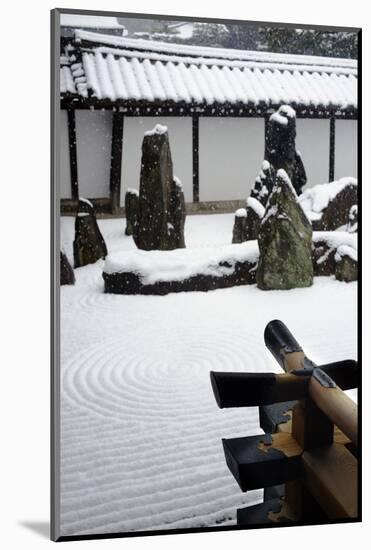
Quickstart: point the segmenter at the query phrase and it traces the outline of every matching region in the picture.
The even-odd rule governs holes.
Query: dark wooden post
[[[193,165],[193,202],[199,202],[199,115],[193,113],[192,118],[192,143]]]
[[[335,165],[335,116],[331,114],[330,121],[330,130],[329,153],[329,182],[334,181]]]
[[[71,184],[71,194],[73,199],[77,200],[79,196],[78,183],[77,151],[76,133],[76,129],[75,112],[72,108],[67,110],[68,124],[68,130],[69,148],[70,162]]]
[[[122,150],[123,144],[124,113],[117,111],[113,112],[112,133],[111,156],[110,187],[110,193],[112,212],[114,214],[118,212],[120,207],[121,177]]]

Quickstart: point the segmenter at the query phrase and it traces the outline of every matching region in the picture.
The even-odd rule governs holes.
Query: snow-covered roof
[[[124,29],[123,25],[119,24],[116,17],[98,16],[85,15],[69,14],[65,14],[61,13],[60,24],[61,26],[77,28],[82,29],[97,29],[95,28],[104,29]]]
[[[125,100],[165,101],[184,102],[190,104],[240,104],[276,106],[283,103],[294,104],[316,108],[334,107],[340,109],[353,109],[357,107],[357,60],[286,54],[193,46],[105,35],[79,30],[75,34],[75,44],[79,53],[73,52],[71,66],[61,68],[62,72],[71,71],[70,80],[65,73],[61,79],[61,91],[74,93],[87,98],[89,88],[94,98],[114,101]],[[71,79],[74,85],[71,89]]]

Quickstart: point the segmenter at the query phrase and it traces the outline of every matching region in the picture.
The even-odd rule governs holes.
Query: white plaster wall
[[[98,198],[109,197],[110,164],[111,160],[112,122],[112,111],[106,111],[76,110],[77,159],[79,195],[88,198]]]
[[[159,123],[168,127],[170,145],[172,157],[174,174],[182,181],[186,202],[192,202],[192,121],[190,117],[124,117],[123,144],[121,181],[121,205],[124,205],[125,195],[128,188],[139,189],[141,157],[141,149],[144,132],[152,129],[155,125]]]
[[[69,149],[68,131],[67,111],[62,109],[60,112],[59,133],[60,131],[60,175],[59,180],[60,190],[60,198],[72,198],[71,185],[70,160]]]
[[[357,177],[357,121],[349,120],[336,120],[335,125],[335,179],[348,176]]]
[[[204,118],[200,117],[199,130],[199,140],[200,156],[199,165],[200,201],[244,199],[249,195],[250,191],[259,172],[264,155],[264,118]]]
[[[330,123],[328,119],[297,119],[297,138],[296,143],[297,149],[301,154],[307,176],[307,184],[305,188],[312,187],[317,184],[328,182],[329,176],[329,151],[330,129]]]

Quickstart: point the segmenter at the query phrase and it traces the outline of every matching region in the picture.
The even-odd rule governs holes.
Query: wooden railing
[[[318,366],[309,360],[294,337],[282,322],[275,320],[267,325],[264,336],[266,345],[284,370],[283,374],[211,372],[211,383],[219,408],[259,406],[260,425],[266,434],[254,436],[222,440],[226,462],[242,491],[264,488],[264,503],[237,510],[237,525],[255,525],[281,523],[324,523],[332,520],[359,519],[358,502],[357,443],[357,406],[343,391],[358,387],[358,371],[356,361],[349,360]]]

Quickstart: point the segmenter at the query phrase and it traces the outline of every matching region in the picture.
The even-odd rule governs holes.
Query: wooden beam
[[[358,514],[358,476],[357,471],[358,465],[357,460],[344,445],[334,444],[328,447],[304,452],[302,458],[305,475],[305,484],[330,519],[357,518]]]
[[[275,403],[301,399],[307,396],[308,390],[309,377],[290,374],[258,373],[240,373],[218,372],[210,371],[211,383],[215,398],[220,408],[241,407],[267,405]]]
[[[329,152],[329,182],[334,181],[335,167],[335,116],[332,115],[330,118],[330,129]]]
[[[121,171],[122,161],[123,141],[124,115],[122,112],[117,111],[113,112],[112,127],[111,162],[110,177],[110,195],[112,206],[112,212],[113,214],[117,213],[120,207],[121,181]]]
[[[193,114],[192,117],[192,163],[193,185],[193,202],[198,203],[199,201],[199,114]]]
[[[302,448],[289,433],[278,433],[273,435],[254,436],[230,439],[222,439],[226,462],[230,470],[242,491],[250,490],[278,485],[284,482],[295,479],[303,475],[301,456]]]
[[[75,110],[71,109],[67,109],[68,129],[69,150],[70,160],[71,186],[71,193],[72,199],[77,200],[79,196],[78,183],[77,151],[76,131]]]
[[[309,394],[311,398],[317,406],[352,442],[356,447],[358,439],[358,424],[357,405],[336,385],[329,387],[320,382],[315,376],[311,376],[309,386]]]

